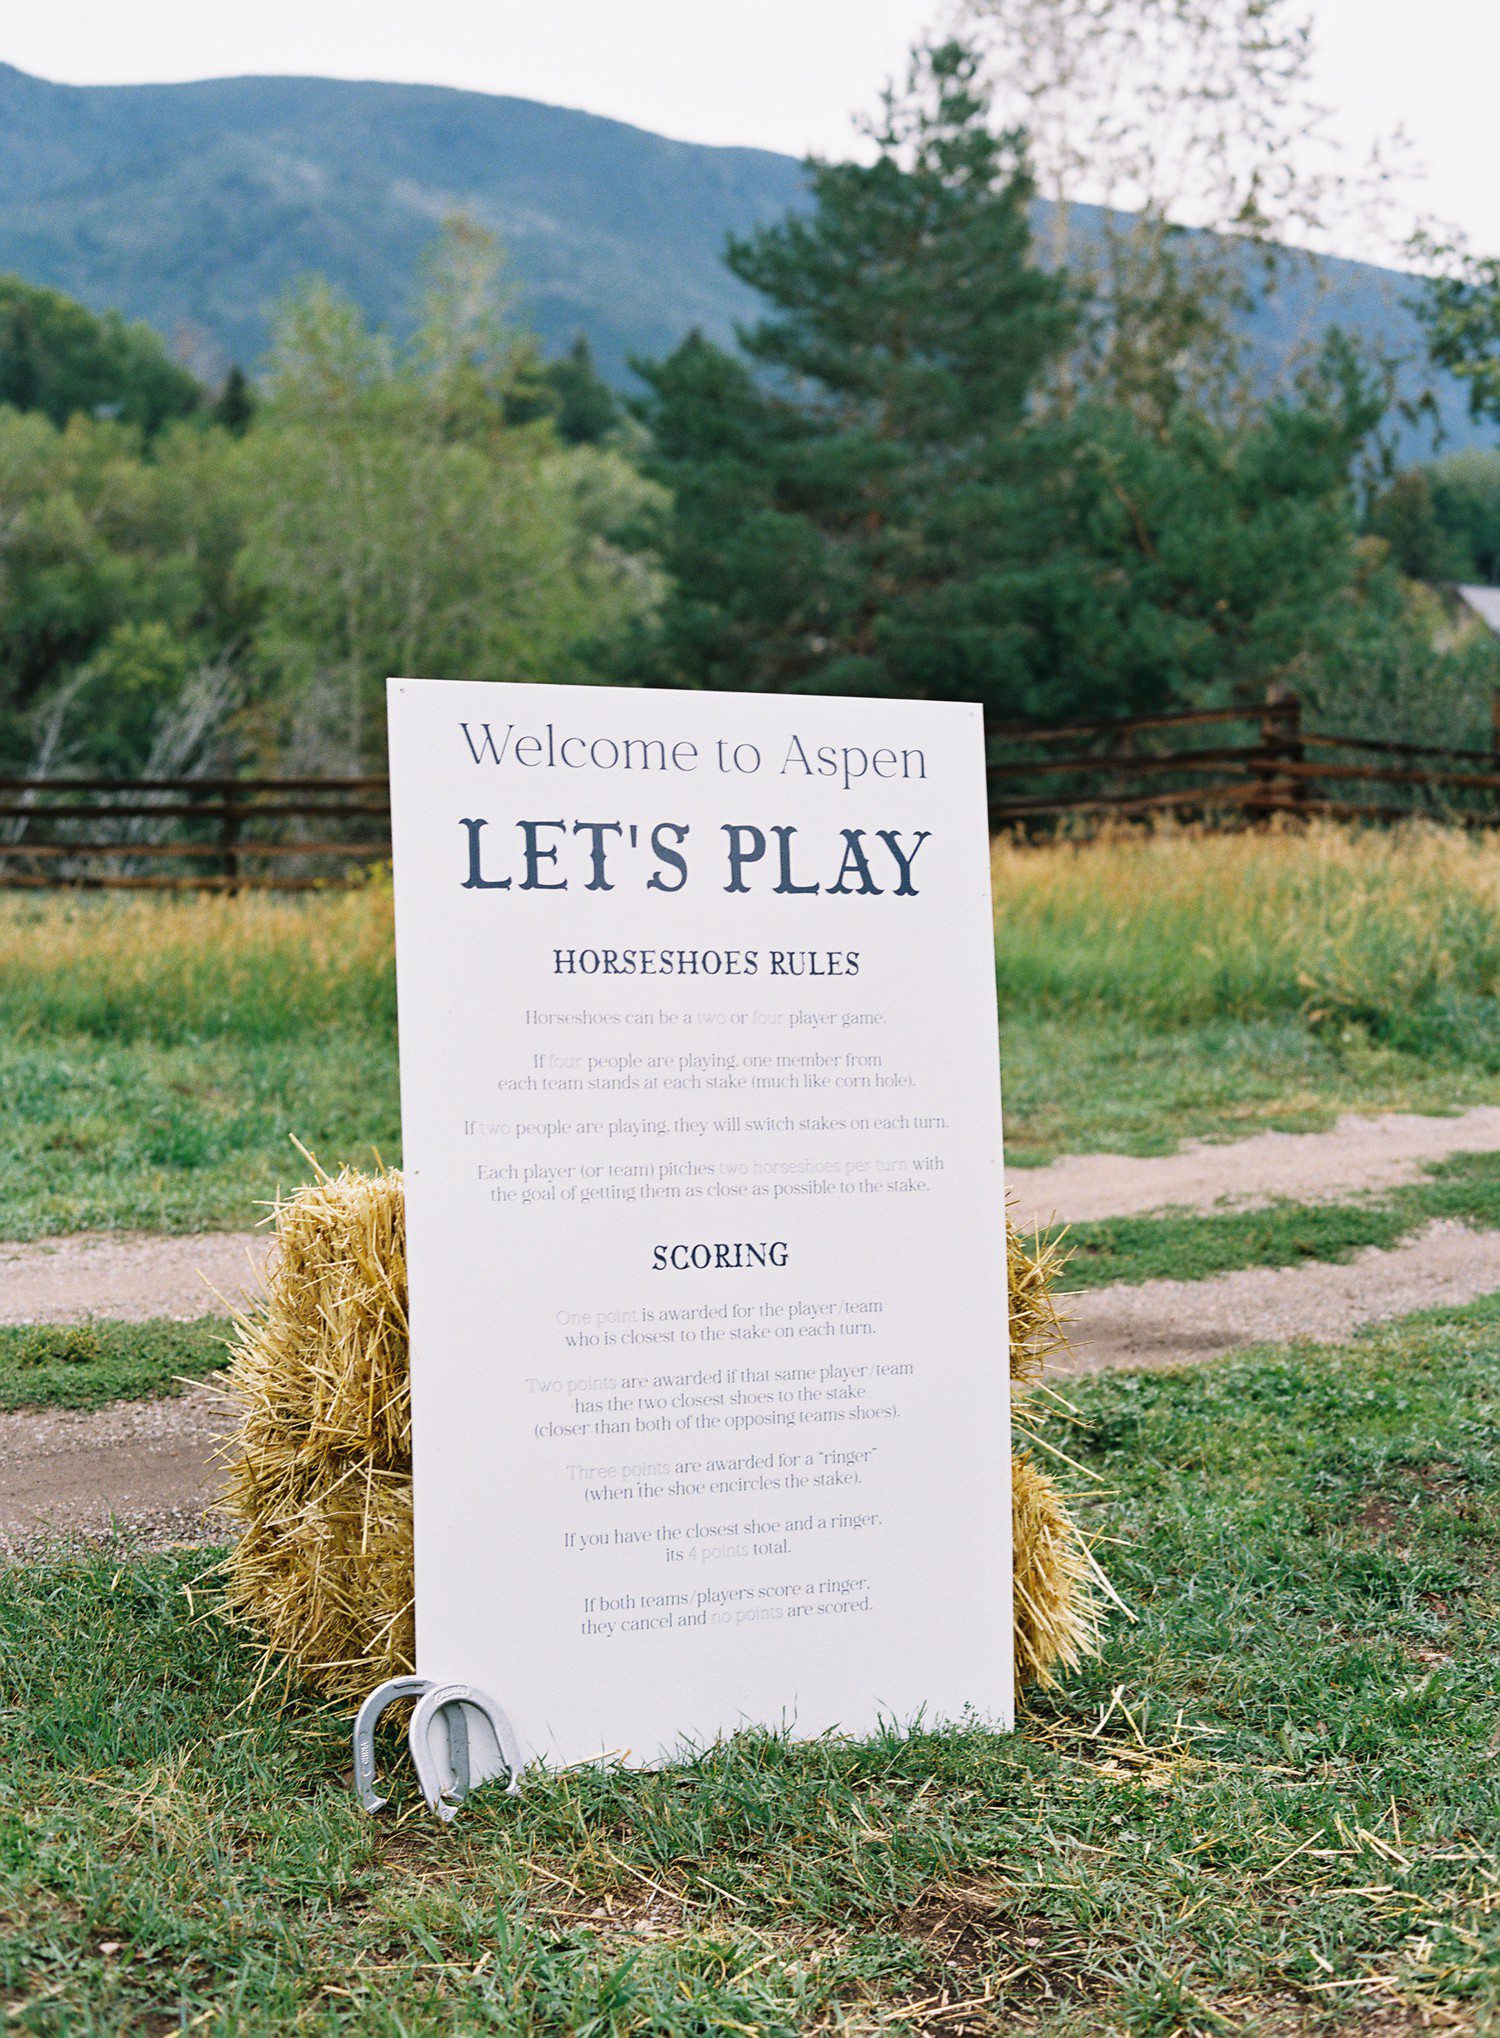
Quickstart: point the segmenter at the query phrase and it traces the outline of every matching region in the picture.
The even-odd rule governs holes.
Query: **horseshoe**
[[[375,1728],[384,1711],[393,1703],[405,1698],[418,1698],[430,1688],[430,1680],[415,1676],[402,1676],[382,1682],[361,1704],[353,1730],[353,1770],[355,1791],[364,1809],[371,1813],[378,1812],[389,1800],[377,1793],[374,1739]]]
[[[467,1684],[453,1683],[426,1687],[413,1713],[408,1733],[409,1746],[426,1802],[440,1818],[451,1822],[459,1805],[482,1784],[503,1773],[507,1776],[506,1794],[518,1793],[523,1762],[515,1732],[500,1706],[486,1694]]]

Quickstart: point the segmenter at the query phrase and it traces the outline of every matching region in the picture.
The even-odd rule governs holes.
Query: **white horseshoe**
[[[427,1687],[414,1710],[408,1732],[409,1747],[427,1805],[441,1818],[451,1822],[458,1807],[477,1786],[503,1773],[507,1775],[506,1795],[518,1793],[523,1763],[517,1739],[506,1715],[491,1697],[468,1684],[454,1683]],[[435,1731],[441,1720],[442,1734]]]

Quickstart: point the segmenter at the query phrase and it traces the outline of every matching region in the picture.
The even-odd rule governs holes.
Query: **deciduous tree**
[[[117,419],[151,434],[169,420],[191,414],[204,402],[204,390],[191,374],[171,359],[158,336],[144,325],[128,323],[116,313],[98,316],[62,293],[9,276],[0,276],[0,404],[42,413],[60,425],[76,414]]]
[[[533,347],[506,324],[494,243],[461,223],[451,228],[430,267],[427,303],[413,343],[404,349],[370,328],[354,305],[320,283],[308,286],[283,307],[260,414],[241,451],[248,491],[247,535],[238,570],[259,605],[252,652],[269,718],[267,740],[308,764],[341,770],[379,762],[384,742],[383,688],[389,674],[524,680],[579,678],[586,646],[619,630],[649,604],[656,584],[617,540],[651,493],[619,456],[597,448],[562,448],[553,433]]]

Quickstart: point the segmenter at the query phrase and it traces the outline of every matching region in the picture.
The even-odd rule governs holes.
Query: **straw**
[[[230,1465],[222,1506],[243,1528],[225,1567],[227,1611],[255,1635],[269,1670],[289,1664],[330,1697],[356,1703],[380,1680],[414,1668],[410,1394],[403,1192],[399,1174],[345,1170],[301,1188],[274,1206],[275,1235],[260,1298],[239,1320],[227,1384],[240,1418],[225,1451]],[[1099,1618],[1093,1558],[1058,1486],[1024,1447],[1013,1453],[1017,1682],[1050,1682],[1096,1648]],[[1029,1245],[1008,1229],[1012,1372],[1018,1431],[1033,1441],[1041,1418],[1027,1392],[1063,1339],[1054,1292],[1063,1257],[1056,1243],[1037,1236]]]

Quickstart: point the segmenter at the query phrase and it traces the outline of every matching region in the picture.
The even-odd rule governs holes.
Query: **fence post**
[[[1136,752],[1135,727],[1128,723],[1113,733],[1108,754],[1109,761],[1114,767],[1105,783],[1111,795],[1123,797],[1131,790],[1131,777],[1130,766]]]
[[[227,889],[232,892],[237,889],[240,872],[240,860],[237,853],[240,831],[241,809],[233,798],[231,790],[227,785],[221,788],[225,803],[222,811],[220,837],[224,860],[224,874],[228,882]]]
[[[1286,772],[1278,766],[1303,763],[1305,752],[1301,737],[1301,698],[1283,682],[1272,682],[1267,685],[1261,726],[1262,755],[1269,768],[1264,779],[1264,794],[1259,806],[1264,817],[1276,812],[1301,813],[1305,802],[1305,783],[1300,774]]]

